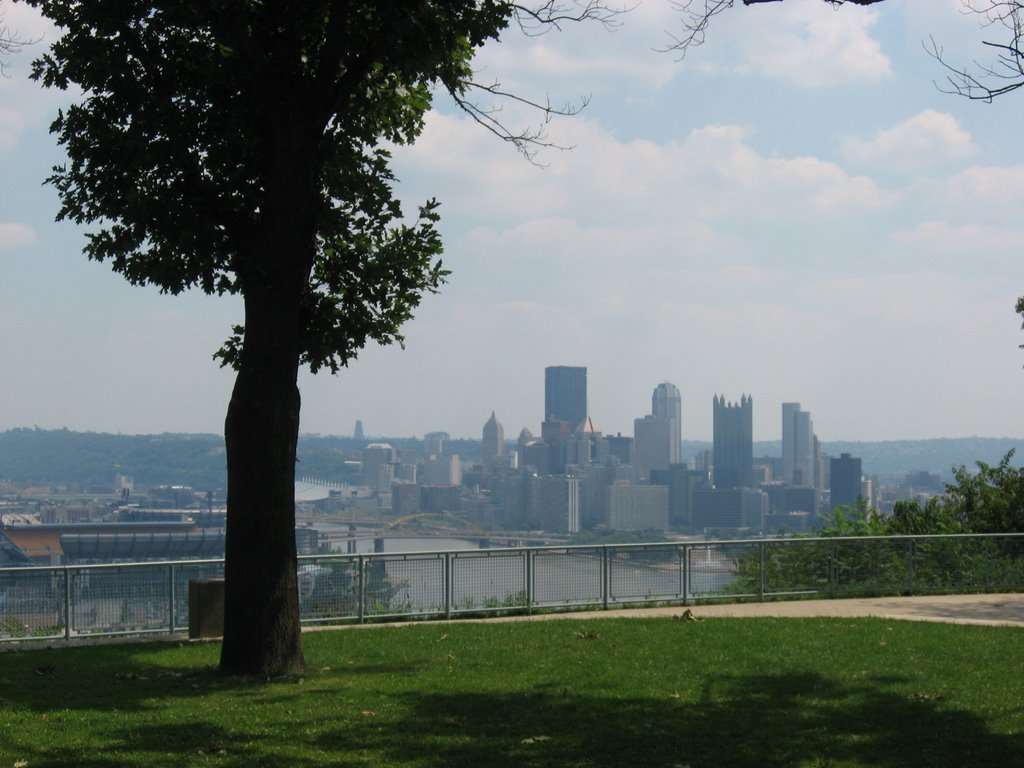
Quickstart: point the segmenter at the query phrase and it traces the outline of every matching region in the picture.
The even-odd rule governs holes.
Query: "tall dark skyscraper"
[[[587,416],[587,367],[551,366],[545,368],[545,406],[544,421],[555,420],[568,422],[570,431],[576,430]]]
[[[861,492],[862,468],[860,458],[854,458],[848,453],[842,453],[839,458],[832,458],[830,462],[830,475],[831,505],[833,509],[841,505],[855,507]]]
[[[713,425],[713,483],[716,488],[750,488],[753,484],[752,396],[743,395],[739,404],[727,403],[723,396],[714,396]]]

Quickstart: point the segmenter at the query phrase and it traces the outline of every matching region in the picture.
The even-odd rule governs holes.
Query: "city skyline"
[[[794,2],[737,7],[715,18],[707,42],[682,60],[657,51],[680,26],[671,2],[642,2],[613,34],[589,24],[532,39],[511,33],[475,60],[481,79],[557,105],[590,96],[583,113],[548,125],[549,140],[574,151],[543,150],[533,166],[440,97],[417,144],[395,150],[395,169],[408,213],[428,197],[438,197],[450,282],[403,329],[406,349],[369,347],[338,376],[301,374],[303,433],[351,434],[358,418],[371,435],[408,436],[443,430],[460,437],[478,437],[481,423],[495,410],[510,437],[526,427],[539,436],[544,404],[542,369],[555,363],[588,368],[587,410],[607,435],[630,434],[658,382],[671,381],[681,390],[682,439],[711,440],[713,395],[746,391],[755,398],[754,440],[780,440],[779,403],[800,402],[814,415],[814,428],[824,441],[1020,436],[1024,431],[1024,341],[1013,303],[1024,290],[1019,212],[1024,206],[1024,97],[1013,93],[988,106],[959,99],[935,88],[945,72],[921,47],[933,37],[954,64],[988,59],[976,18],[961,13],[959,0],[908,0],[865,8]],[[131,434],[221,432],[234,375],[210,359],[241,317],[239,301],[135,287],[82,255],[83,230],[55,222],[56,194],[41,182],[62,159],[46,127],[71,97],[28,81],[31,62],[55,37],[30,7],[0,1],[10,29],[39,42],[6,59],[9,76],[0,82],[0,346],[6,358],[0,389],[0,430],[22,426]],[[505,105],[512,126],[535,126],[539,117]]]

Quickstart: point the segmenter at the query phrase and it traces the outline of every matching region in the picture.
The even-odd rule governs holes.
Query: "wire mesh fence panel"
[[[756,553],[755,545],[745,544],[710,543],[705,545],[695,545],[688,547],[687,578],[687,590],[691,598],[709,598],[729,596],[735,594],[748,594],[744,583],[737,581],[737,571],[740,565]]]
[[[836,594],[900,594],[912,589],[911,574],[912,541],[908,539],[871,538],[867,539],[835,537],[829,541],[833,554],[833,584],[832,591]]]
[[[764,595],[807,594],[825,593],[829,590],[832,558],[832,547],[829,541],[796,539],[783,542],[766,540],[763,545],[763,556],[759,552],[744,562],[744,567],[737,577],[748,583],[749,591],[756,593],[759,588]]]
[[[310,559],[302,558],[297,570],[300,613],[302,621],[348,620],[359,615],[359,562],[355,559]]]
[[[365,581],[364,614],[370,616],[400,616],[443,613],[445,607],[446,559],[445,552],[413,555],[387,555],[377,554],[365,560]]]
[[[798,538],[669,544],[548,547],[394,554],[330,555],[299,558],[298,581],[302,621],[322,623],[468,612],[494,612],[540,607],[582,607],[631,602],[818,594],[824,595],[885,594],[1024,590],[1024,535]],[[188,627],[190,581],[224,577],[222,560],[82,566],[0,568],[0,642],[32,638],[173,631]]]
[[[480,550],[452,553],[452,610],[457,612],[476,611],[496,612],[528,607],[526,575],[526,553],[522,550]]]
[[[609,598],[611,602],[661,601],[682,598],[682,560],[680,547],[673,545],[664,546],[608,548]]]
[[[0,571],[0,640],[58,637],[64,633],[65,625],[64,609],[65,597],[64,572],[59,570],[18,568]]]
[[[915,540],[913,545],[912,582],[911,589],[916,592],[943,592],[984,590],[986,586],[987,553],[991,552],[986,540],[972,537],[946,539],[928,538]]]
[[[604,598],[604,580],[603,576],[604,560],[601,547],[589,548],[547,549],[535,550],[533,557],[533,601],[535,606],[550,607],[580,605],[601,605]]]
[[[986,541],[983,576],[983,580],[986,588],[993,591],[1003,591],[1024,590],[1024,538],[1001,538],[997,537]]]
[[[72,630],[79,634],[138,633],[168,630],[170,618],[170,590],[167,566],[163,565],[84,568],[69,570],[71,581]]]

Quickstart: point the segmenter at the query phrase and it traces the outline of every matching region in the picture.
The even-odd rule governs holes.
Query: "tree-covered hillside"
[[[16,429],[0,433],[0,478],[19,485],[64,483],[77,485],[114,487],[117,475],[129,476],[140,486],[168,484],[186,485],[198,489],[224,488],[226,480],[226,465],[223,436],[200,434],[127,435],[60,430]]]
[[[67,483],[80,485],[113,487],[117,474],[130,476],[139,487],[167,484],[185,485],[201,490],[225,488],[226,465],[223,436],[206,434],[127,435],[60,430],[16,429],[0,433],[0,478],[19,485]],[[844,451],[862,459],[864,473],[896,478],[913,471],[933,472],[951,481],[954,466],[974,468],[977,460],[995,465],[1011,450],[1016,450],[1012,465],[1024,465],[1024,440],[1004,438],[967,438],[912,441],[860,442],[829,442],[822,448],[833,457]],[[361,451],[371,440],[346,437],[300,435],[296,474],[342,481],[357,479],[347,462],[361,459]],[[446,442],[445,451],[460,455],[465,465],[479,459],[480,445],[478,440],[459,439]],[[754,443],[754,456],[780,456],[782,446],[776,441]],[[415,438],[373,438],[372,442],[387,442],[396,448],[421,448],[423,443]],[[689,458],[712,447],[710,442],[684,441],[684,458]]]

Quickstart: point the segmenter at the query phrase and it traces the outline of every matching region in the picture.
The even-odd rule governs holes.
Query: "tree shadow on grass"
[[[216,650],[197,663],[192,649],[179,659],[175,654],[179,644],[148,644],[46,649],[5,655],[0,670],[0,708],[18,712],[16,724],[4,728],[5,719],[0,711],[0,768],[21,762],[32,768],[123,768],[127,765],[196,764],[274,768],[337,765],[341,762],[287,755],[291,727],[299,735],[321,718],[291,713],[310,711],[305,705],[312,698],[323,699],[325,711],[333,710],[354,676],[415,675],[421,668],[420,664],[347,663],[334,669],[322,668],[314,672],[316,687],[301,676],[268,679],[225,676],[216,667]],[[259,711],[243,722],[217,713],[227,699],[237,712]],[[36,731],[34,737],[18,733],[22,728]],[[150,756],[146,758],[125,758],[126,754]],[[344,719],[336,717],[330,724],[335,727]]]
[[[995,733],[992,721],[934,690],[915,690],[913,672],[865,677],[807,672],[727,674],[693,671],[664,674],[665,690],[653,695],[602,695],[591,682],[593,670],[552,683],[516,677],[496,693],[485,690],[487,677],[460,683],[458,675],[416,676],[438,657],[431,651],[404,662],[384,663],[377,659],[316,670],[304,684],[266,686],[264,682],[220,676],[212,653],[197,662],[195,655],[157,654],[127,646],[94,651],[10,654],[0,669],[0,704],[31,713],[18,722],[26,724],[63,709],[82,719],[51,717],[53,741],[35,741],[31,754],[8,749],[26,741],[0,727],[0,766],[24,759],[31,768],[72,765],[84,768],[162,764],[177,754],[175,763],[302,768],[357,765],[437,767],[643,766],[647,768],[857,765],[896,768],[1014,765],[1024,751],[1024,735]],[[231,717],[209,714],[208,706],[231,708]],[[85,737],[62,739],[82,721]],[[368,687],[352,685],[353,678],[365,674],[372,682]],[[107,750],[133,755],[129,760],[107,759]],[[430,680],[447,686],[442,693],[430,688]],[[1003,714],[1020,723],[1020,712]]]
[[[884,768],[954,767],[1014,764],[1024,752],[1024,736],[995,734],[981,717],[924,692],[907,697],[891,686],[892,681],[869,679],[841,685],[815,674],[708,676],[697,701],[678,698],[669,690],[663,698],[600,698],[550,690],[520,694],[433,694],[428,692],[407,694],[408,714],[397,726],[380,731],[370,722],[330,733],[317,744],[324,750],[364,750],[381,755],[381,765],[456,766],[560,766],[731,767],[863,765]]]
[[[43,713],[55,710],[121,711],[150,709],[155,699],[195,698],[208,693],[229,692],[238,697],[258,696],[267,701],[266,683],[302,681],[302,675],[271,679],[228,676],[219,671],[214,657],[205,665],[197,665],[194,660],[167,663],[160,658],[161,646],[149,642],[144,645],[106,646],[50,649],[5,655],[0,670],[0,704],[13,704]],[[347,664],[327,675],[342,679],[355,675],[414,674],[422,669],[420,664],[369,663],[365,664]],[[303,693],[301,688],[277,687],[274,697],[284,700]],[[179,644],[164,645],[165,650],[173,651]]]
[[[144,765],[169,764],[167,760],[173,757],[174,765],[202,764],[204,760],[221,759],[227,754],[223,745],[238,737],[217,726],[201,722],[186,724],[165,724],[154,727],[133,728],[128,730],[114,728],[97,743],[78,744],[54,743],[28,748],[14,747],[0,735],[0,766],[23,764],[28,768],[122,768],[136,763],[126,763],[122,749],[137,752],[150,750],[163,761],[149,760]],[[259,762],[269,768],[271,764]]]

